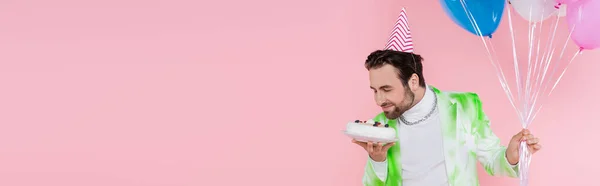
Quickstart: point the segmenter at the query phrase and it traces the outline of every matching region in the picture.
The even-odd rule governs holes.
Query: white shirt
[[[430,117],[419,123],[412,125],[406,125],[398,119],[399,122],[397,128],[399,138],[401,157],[403,185],[408,186],[448,186],[448,179],[445,166],[445,160],[443,147],[442,128],[440,119],[437,108]],[[410,122],[414,122],[423,118],[434,108],[435,94],[428,86],[423,99],[413,107],[405,112],[403,115],[406,120]],[[384,181],[387,176],[387,160],[383,162],[377,162],[370,160],[377,176]]]

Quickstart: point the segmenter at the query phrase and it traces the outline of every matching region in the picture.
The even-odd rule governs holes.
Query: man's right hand
[[[363,142],[358,141],[353,139],[352,142],[364,148],[368,153],[371,159],[377,162],[382,162],[386,160],[388,150],[396,143],[388,143],[384,145],[381,143]]]

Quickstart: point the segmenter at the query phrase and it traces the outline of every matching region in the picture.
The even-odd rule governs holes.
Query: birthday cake
[[[358,141],[367,142],[382,142],[386,143],[396,141],[396,130],[392,128],[387,124],[383,124],[379,122],[376,122],[372,120],[366,121],[357,120],[347,123],[345,134],[353,138]]]

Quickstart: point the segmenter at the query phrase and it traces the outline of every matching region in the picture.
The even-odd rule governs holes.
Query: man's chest
[[[443,161],[444,155],[444,148],[443,144],[444,142],[440,120],[437,116],[432,118],[421,123],[413,125],[398,124],[398,132],[400,147],[402,154],[401,162],[404,164],[409,166],[414,165],[438,163],[439,161]]]

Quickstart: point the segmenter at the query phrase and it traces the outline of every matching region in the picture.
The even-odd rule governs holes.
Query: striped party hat
[[[386,46],[385,49],[387,49],[405,52],[413,52],[413,45],[412,38],[408,23],[407,16],[405,8],[403,8],[400,13]]]

